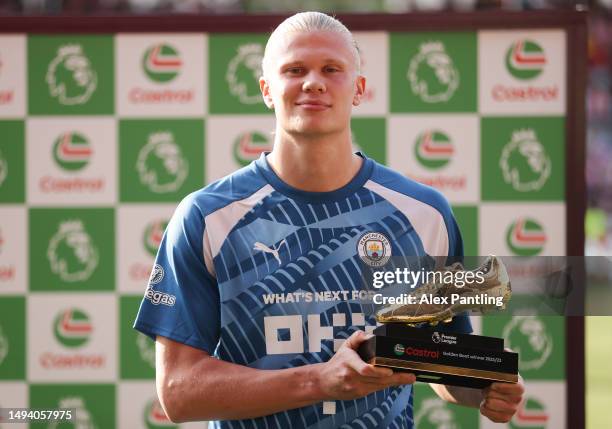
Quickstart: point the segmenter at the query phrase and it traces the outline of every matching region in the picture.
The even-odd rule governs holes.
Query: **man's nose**
[[[309,73],[305,79],[302,87],[303,91],[308,93],[313,92],[323,93],[327,90],[324,83],[319,75],[315,73]]]

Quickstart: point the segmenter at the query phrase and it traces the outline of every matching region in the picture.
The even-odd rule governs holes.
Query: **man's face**
[[[365,88],[365,78],[358,75],[353,52],[349,42],[337,33],[323,31],[315,32],[287,32],[270,48],[265,78],[260,78],[260,85],[266,104],[274,108],[278,126],[289,134],[299,134],[312,137],[342,132],[350,127],[350,116],[353,105],[358,105]]]

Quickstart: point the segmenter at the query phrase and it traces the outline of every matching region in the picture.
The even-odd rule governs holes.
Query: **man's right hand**
[[[390,387],[407,384],[412,384],[417,380],[413,373],[395,372],[389,368],[377,367],[363,361],[356,351],[361,343],[372,336],[362,331],[356,331],[348,338],[330,360],[320,365],[318,369],[318,382],[325,400],[349,400],[362,397],[379,390]]]

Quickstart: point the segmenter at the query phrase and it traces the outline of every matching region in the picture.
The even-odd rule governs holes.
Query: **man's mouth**
[[[322,101],[318,100],[304,100],[296,103],[296,105],[308,110],[324,110],[330,107],[331,107],[331,105]]]

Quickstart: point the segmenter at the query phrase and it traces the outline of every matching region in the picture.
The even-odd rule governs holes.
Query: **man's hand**
[[[344,343],[330,360],[320,365],[318,371],[318,382],[324,397],[330,400],[349,400],[362,397],[374,392],[388,387],[414,383],[416,379],[415,374],[398,372],[394,373],[391,369],[378,367],[364,362],[356,352],[360,344],[371,336],[362,331],[355,331]]]
[[[493,383],[482,391],[483,398],[480,407],[481,414],[487,417],[494,422],[499,423],[508,423],[518,410],[524,394],[524,384],[522,378],[519,374],[519,380],[517,384],[501,383]]]

